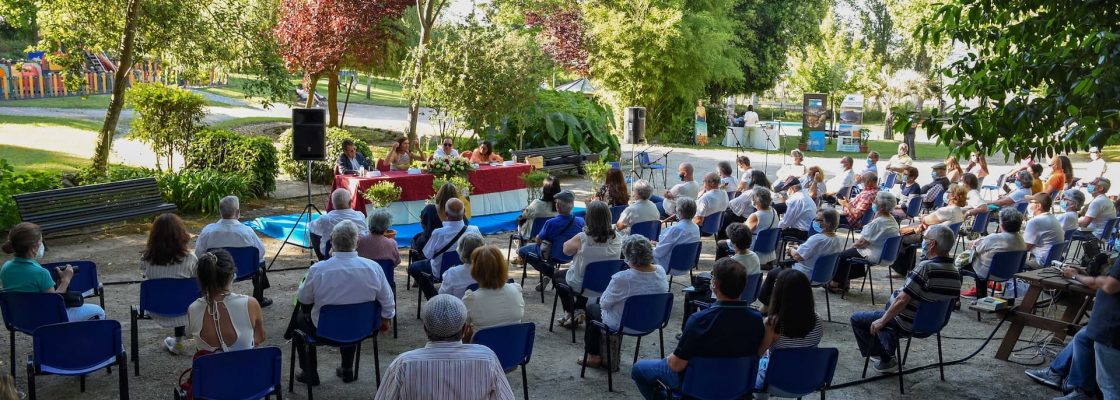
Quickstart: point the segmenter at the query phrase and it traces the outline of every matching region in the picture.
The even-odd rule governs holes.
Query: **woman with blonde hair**
[[[468,321],[473,331],[497,326],[520,323],[524,314],[525,302],[521,292],[521,286],[516,283],[508,282],[508,263],[503,253],[497,246],[487,245],[476,249],[470,254],[471,276],[479,285],[478,290],[467,290],[462,299],[468,311]]]
[[[954,183],[959,182],[961,178],[965,172],[959,163],[955,156],[950,155],[945,159],[944,163],[946,166],[946,177],[950,182]]]
[[[813,200],[818,200],[828,191],[824,182],[824,174],[822,169],[818,166],[814,166],[808,167],[806,175],[808,179],[803,183],[803,187],[809,195]]]

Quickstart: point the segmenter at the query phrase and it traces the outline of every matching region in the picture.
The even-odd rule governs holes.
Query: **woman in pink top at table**
[[[495,162],[499,163],[504,161],[502,157],[493,151],[491,142],[486,141],[482,141],[477,149],[471,153],[470,160],[473,163],[481,163],[479,164]]]

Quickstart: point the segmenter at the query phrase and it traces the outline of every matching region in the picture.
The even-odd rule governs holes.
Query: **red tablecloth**
[[[344,175],[336,175],[331,189],[332,193],[336,188],[345,188],[352,191],[351,205],[353,209],[365,212],[365,200],[361,195],[365,190],[382,181],[389,181],[402,188],[402,193],[400,201],[416,201],[429,199],[435,195],[433,186],[434,176],[430,174],[409,174],[404,171],[382,172],[382,176],[373,178]],[[472,195],[479,195],[521,189],[526,187],[520,178],[522,174],[529,172],[532,168],[527,164],[514,164],[516,165],[494,167],[487,165],[483,165],[478,169],[469,173],[468,178],[473,187]],[[327,211],[333,209],[329,195],[326,206]]]

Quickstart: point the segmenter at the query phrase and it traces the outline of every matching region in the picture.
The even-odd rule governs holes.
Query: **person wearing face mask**
[[[1079,189],[1067,189],[1063,194],[1059,205],[1063,213],[1057,217],[1062,226],[1063,232],[1068,232],[1077,229],[1080,216],[1079,213],[1082,207],[1085,203],[1085,196]]]
[[[919,171],[914,167],[909,167],[904,176],[905,180],[898,186],[897,197],[899,198],[898,205],[892,213],[898,219],[908,218],[906,213],[911,199],[915,196],[921,196],[921,187],[917,182]]]
[[[868,171],[876,173],[878,175],[877,163],[879,162],[880,158],[879,152],[872,151],[868,153],[866,161],[866,166],[863,172],[868,172]]]
[[[71,264],[58,269],[59,283],[54,282],[49,271],[38,262],[44,255],[45,248],[40,227],[34,223],[24,222],[13,226],[9,232],[7,241],[2,245],[2,250],[7,254],[13,254],[14,258],[6,262],[0,268],[0,285],[5,291],[16,292],[51,293],[65,294],[75,272]],[[80,306],[67,308],[67,317],[70,322],[96,319],[105,319],[105,311],[95,304],[84,304]]]
[[[1083,187],[1087,185],[1097,178],[1103,177],[1108,170],[1106,161],[1101,156],[1100,149],[1094,146],[1089,149],[1089,155],[1090,161],[1086,167],[1085,179],[1078,184]]]
[[[891,267],[899,276],[905,276],[915,263],[916,251],[911,245],[921,243],[922,233],[932,226],[937,225],[950,225],[963,223],[965,219],[965,207],[967,199],[967,188],[959,184],[952,184],[946,192],[947,198],[945,205],[922,217],[920,223],[901,227],[899,232],[903,237],[899,255]]]
[[[1028,155],[1019,161],[1019,164],[1005,174],[1004,190],[1009,191],[1015,190],[1014,184],[1018,179],[1020,172],[1030,172],[1030,167],[1036,163],[1034,160],[1032,155]],[[1029,189],[1031,185],[1023,185]]]
[[[842,207],[841,213],[846,219],[847,224],[845,226],[851,229],[858,229],[862,227],[861,220],[864,214],[870,211],[879,190],[877,177],[873,173],[865,172],[862,176],[861,180],[864,184],[863,190],[849,201],[841,199],[839,202]]]
[[[982,153],[973,151],[971,154],[969,159],[969,163],[966,167],[966,172],[975,175],[981,182],[989,173],[986,159]]]
[[[942,196],[945,191],[948,187],[950,183],[946,176],[946,166],[943,162],[932,165],[931,172],[932,182],[921,187],[920,192],[924,196],[922,202],[927,208],[933,205],[934,201],[938,196]]]
[[[839,225],[840,215],[835,209],[825,208],[813,214],[812,227],[816,233],[795,249],[790,249],[788,253],[789,257],[783,262],[782,269],[792,268],[810,278],[818,260],[822,256],[839,253],[843,250],[844,239],[836,235],[835,231]],[[769,304],[778,273],[781,269],[773,269],[767,275],[760,291],[760,299],[765,305]]]
[[[855,176],[852,170],[854,160],[850,157],[844,157],[839,161],[843,170],[831,179],[827,181],[825,187],[829,189],[821,199],[830,204],[837,204],[837,193],[845,188],[851,188],[855,183]]]
[[[972,250],[972,263],[964,268],[974,273],[976,284],[974,288],[966,291],[960,295],[967,297],[974,297],[978,299],[986,297],[988,289],[987,280],[993,257],[996,253],[1012,251],[1026,251],[1026,245],[1020,232],[1023,221],[1023,215],[1011,207],[999,210],[999,221],[1001,232],[988,235],[971,242],[969,246]]]
[[[909,154],[909,146],[905,143],[899,143],[897,154],[891,157],[888,162],[888,171],[898,174],[904,173],[906,168],[913,165],[913,160]]]
[[[1031,190],[1031,194],[1036,194],[1044,191],[1044,184],[1041,175],[1044,169],[1041,164],[1035,164],[1030,167],[1030,171],[1032,178]]]
[[[775,228],[778,224],[778,214],[771,208],[772,192],[763,187],[755,187],[752,191],[752,196],[756,210],[746,219],[745,225],[749,228],[752,233],[752,242],[757,239],[758,233],[765,230]],[[759,259],[760,265],[765,265],[776,259],[776,252],[772,251],[767,253],[756,253]]]
[[[662,204],[663,212],[662,219],[676,214],[676,204],[678,199],[685,198],[696,199],[700,190],[700,186],[694,179],[694,167],[689,163],[685,162],[678,165],[678,176],[681,181],[681,183],[675,185],[664,193],[664,199],[655,197],[651,198],[651,201]]]
[[[1051,173],[1044,186],[1044,191],[1051,196],[1055,196],[1065,189],[1072,176],[1072,165],[1068,158],[1064,156],[1056,156],[1051,159],[1050,168],[1051,166]]]
[[[1026,263],[1033,270],[1041,267],[1053,246],[1065,240],[1061,224],[1055,216],[1050,213],[1052,202],[1051,195],[1044,193],[1032,195],[1028,208],[1031,217],[1028,221],[1025,229],[1023,238],[1028,251],[1033,255],[1033,258]]]
[[[1092,236],[1101,237],[1103,236],[1104,225],[1110,220],[1117,217],[1117,211],[1114,204],[1106,195],[1111,186],[1110,180],[1106,178],[1096,178],[1085,187],[1093,198],[1089,203],[1084,216],[1080,219],[1078,224],[1081,230],[1073,236],[1078,240],[1086,240]]]
[[[1020,171],[1015,182],[1011,186],[1015,189],[1006,195],[999,198],[995,201],[970,210],[966,213],[969,215],[975,215],[987,211],[993,211],[998,210],[1004,207],[1014,206],[1019,203],[1023,203],[1028,201],[1028,197],[1033,194],[1031,192],[1031,187],[1033,183],[1033,176],[1027,171]]]
[[[879,263],[882,253],[882,248],[886,240],[900,235],[898,222],[890,215],[896,204],[896,198],[888,192],[878,192],[874,198],[874,204],[869,212],[873,212],[875,216],[868,224],[862,227],[860,238],[853,243],[850,248],[842,252],[830,288],[848,290],[848,281],[865,276],[866,270],[862,264],[855,264],[853,260],[867,260],[873,263]]]

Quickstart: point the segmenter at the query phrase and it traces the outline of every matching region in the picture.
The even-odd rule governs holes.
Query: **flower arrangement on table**
[[[372,204],[374,208],[387,208],[390,203],[400,200],[403,191],[402,188],[388,181],[382,181],[370,187],[362,193],[363,198]]]
[[[439,177],[464,176],[475,168],[468,159],[460,157],[448,157],[439,159],[432,160],[427,163],[426,168],[427,172]]]

